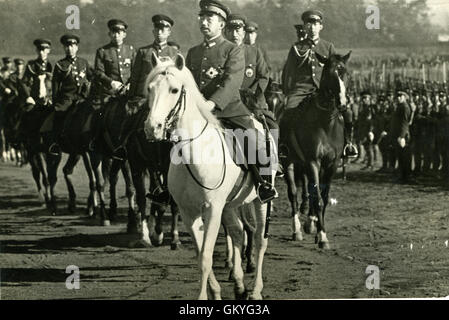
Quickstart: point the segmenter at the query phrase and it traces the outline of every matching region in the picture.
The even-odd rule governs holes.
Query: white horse
[[[212,269],[213,261],[213,253],[221,222],[226,228],[231,237],[234,250],[233,258],[234,262],[233,277],[235,281],[235,290],[236,298],[262,299],[263,282],[262,277],[262,264],[268,241],[265,235],[267,204],[262,204],[257,196],[252,176],[240,168],[233,160],[229,149],[224,140],[224,131],[216,117],[207,109],[206,101],[200,92],[190,71],[186,68],[183,56],[178,54],[174,62],[172,60],[162,61],[153,53],[152,62],[155,67],[147,79],[149,115],[144,124],[147,139],[164,140],[168,131],[179,138],[171,153],[171,160],[168,178],[168,189],[179,207],[182,219],[196,244],[201,275],[199,299],[208,299],[207,289],[208,284],[214,299],[221,299],[220,286],[216,279]],[[256,215],[255,256],[256,267],[254,282],[251,290],[246,291],[243,280],[241,253],[243,242],[243,226],[236,213],[236,208],[252,202],[254,203]],[[275,170],[270,169],[273,177],[275,176]],[[258,123],[259,131],[263,127]],[[273,150],[272,158],[277,154]]]

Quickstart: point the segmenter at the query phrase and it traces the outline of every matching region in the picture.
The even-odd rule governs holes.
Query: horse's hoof
[[[263,300],[263,298],[261,294],[262,293],[253,293],[248,296],[248,300]]]
[[[246,269],[246,273],[250,274],[255,272],[256,268],[255,264],[252,262],[250,263],[248,263]]]
[[[154,238],[153,236],[154,244],[154,245],[159,246],[161,246],[163,244],[164,234],[162,231],[160,234],[155,233]]]
[[[319,242],[318,235],[316,235],[315,238],[315,244],[318,244]]]
[[[129,245],[130,248],[149,248],[153,246],[151,242],[151,241],[140,239],[139,240],[133,241],[130,242]]]
[[[302,232],[295,232],[297,233],[293,233],[292,236],[292,241],[302,241],[303,239],[303,237]]]
[[[107,220],[103,220],[102,225],[105,226],[110,226],[111,224],[110,220],[109,220],[105,219]]]
[[[228,280],[230,281],[234,281],[235,280],[234,275],[233,268],[231,268],[229,274]]]
[[[331,249],[329,243],[330,242],[324,241],[320,241],[318,244],[318,245],[320,249],[329,250]]]
[[[176,243],[171,243],[171,245],[170,249],[173,250],[177,250],[181,248],[181,243],[179,242],[174,242]]]
[[[248,296],[249,294],[247,290],[243,289],[243,293],[242,291],[236,288],[234,289],[235,299],[236,300],[248,300]]]

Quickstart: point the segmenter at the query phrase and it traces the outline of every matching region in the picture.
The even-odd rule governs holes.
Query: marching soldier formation
[[[157,14],[152,17],[154,42],[139,49],[125,42],[129,24],[119,19],[110,19],[107,24],[110,42],[97,50],[93,67],[77,54],[81,41],[77,35],[65,34],[60,39],[66,55],[53,66],[48,60],[52,45],[49,39],[36,39],[33,43],[36,48],[37,58],[26,62],[22,59],[2,58],[3,65],[0,76],[0,130],[4,124],[4,106],[14,99],[25,111],[36,108],[52,112],[50,125],[40,130],[52,136],[48,148],[51,154],[60,154],[60,138],[64,133],[64,126],[70,125],[70,113],[80,101],[89,101],[97,112],[95,118],[96,136],[102,132],[104,122],[102,109],[111,98],[124,95],[128,100],[126,107],[128,116],[123,123],[120,144],[115,148],[114,156],[120,160],[126,157],[126,141],[142,120],[141,111],[147,95],[145,80],[153,68],[151,56],[155,53],[160,59],[175,58],[180,51],[180,46],[169,38],[176,21],[165,15]],[[398,82],[385,90],[349,92],[347,110],[344,115],[347,147],[344,155],[357,158],[352,162],[364,162],[363,170],[374,170],[376,163],[380,164],[379,173],[391,173],[397,170],[399,183],[407,183],[421,175],[439,175],[444,179],[449,179],[449,107],[446,88],[413,87]],[[267,52],[257,41],[259,30],[258,24],[237,13],[231,14],[230,10],[218,0],[201,0],[198,26],[205,40],[187,51],[186,64],[214,114],[226,125],[232,128],[248,129],[254,127],[250,117],[262,118],[269,128],[278,128],[277,120],[269,110],[265,97],[272,69]],[[322,60],[336,53],[334,45],[320,37],[324,19],[323,13],[317,10],[310,10],[302,13],[302,24],[295,25],[297,40],[290,49],[282,72],[282,89],[286,99],[285,110],[301,107],[302,102],[319,89],[323,65]],[[258,174],[259,164],[248,165],[255,176],[261,200],[266,201],[275,197],[277,192],[267,179]]]

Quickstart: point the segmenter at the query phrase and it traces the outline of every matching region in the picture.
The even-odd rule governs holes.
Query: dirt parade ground
[[[361,165],[353,164],[350,168],[347,181],[337,178],[332,186],[331,195],[334,204],[327,211],[327,232],[331,247],[330,251],[320,250],[314,242],[314,235],[305,235],[302,242],[292,242],[290,227],[290,209],[284,180],[277,180],[280,196],[274,203],[275,209],[270,230],[271,235],[264,261],[264,299],[378,298],[449,297],[449,192],[432,178],[421,178],[416,185],[395,185],[393,176],[360,170]],[[88,189],[87,179],[83,166],[78,164],[74,174],[78,209],[76,214],[69,214],[66,208],[67,191],[62,173],[59,172],[57,188],[59,211],[57,216],[51,216],[41,204],[28,165],[20,168],[10,164],[0,163],[0,237],[1,299],[196,299],[199,287],[199,272],[192,242],[181,222],[180,234],[182,245],[178,251],[170,250],[170,215],[166,214],[164,226],[166,234],[163,245],[158,247],[131,249],[128,244],[136,237],[126,234],[127,207],[123,181],[119,181],[120,208],[118,221],[108,227],[100,226],[98,220],[87,217],[84,210]],[[233,284],[229,279],[229,270],[225,268],[225,235],[220,231],[214,256],[214,271],[221,285],[223,299],[233,299]],[[69,290],[66,285],[68,265],[79,267],[80,289]],[[380,289],[369,290],[376,281],[371,281],[377,267],[379,271],[377,280]],[[248,274],[244,280],[248,283],[252,278]]]

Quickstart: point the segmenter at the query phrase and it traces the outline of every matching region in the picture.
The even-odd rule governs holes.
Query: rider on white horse
[[[190,69],[201,92],[208,101],[209,108],[225,126],[235,129],[252,130],[256,132],[251,113],[242,102],[239,93],[244,78],[245,66],[245,57],[243,48],[223,38],[222,31],[226,25],[226,21],[231,11],[219,1],[211,0],[201,0],[200,5],[200,29],[204,36],[204,42],[190,49],[186,58],[186,66]],[[277,192],[270,182],[261,175],[259,171],[260,165],[258,156],[255,164],[248,161],[248,167],[253,174],[259,198],[263,202],[269,201],[277,196]],[[247,134],[249,147],[257,146],[258,151],[265,151],[265,142],[257,143],[256,134]]]

